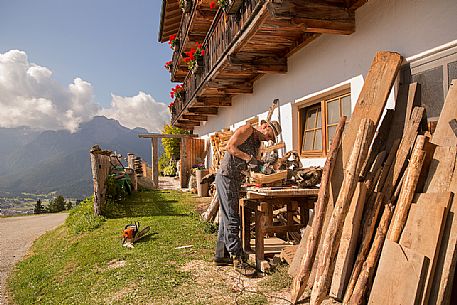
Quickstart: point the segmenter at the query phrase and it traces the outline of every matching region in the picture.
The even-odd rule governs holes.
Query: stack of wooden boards
[[[416,84],[400,85],[395,110],[383,110],[403,59],[399,54],[390,52],[377,52],[350,120],[344,128],[345,118],[340,121],[323,172],[318,199],[315,205],[313,222],[302,239],[291,266],[297,269],[288,272],[294,277],[291,289],[291,303],[297,303],[307,289],[310,293],[310,304],[315,305],[330,297],[347,304],[450,304],[456,258],[457,224],[454,216],[457,205],[454,201],[454,194],[457,190],[457,175],[455,166],[457,139],[448,122],[457,117],[457,81],[453,80],[433,136],[427,129],[424,107],[417,107]]]

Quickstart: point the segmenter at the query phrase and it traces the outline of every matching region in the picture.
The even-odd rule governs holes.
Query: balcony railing
[[[205,82],[209,81],[209,78],[214,70],[234,44],[244,32],[255,17],[260,8],[265,4],[265,0],[244,0],[239,7],[235,14],[226,14],[223,9],[219,9],[203,43],[203,47],[205,50],[203,69],[200,73],[193,73],[191,70],[187,75],[184,81],[185,99],[178,101],[177,99],[174,104],[174,109],[172,117],[172,123],[175,123],[183,111],[196,96],[195,96]]]

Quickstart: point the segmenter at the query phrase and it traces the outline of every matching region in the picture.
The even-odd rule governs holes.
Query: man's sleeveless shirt
[[[223,159],[220,166],[219,170],[219,174],[225,176],[232,177],[238,179],[241,177],[241,170],[246,169],[246,161],[232,155],[227,151],[226,151]],[[259,138],[258,132],[255,128],[254,130],[247,140],[238,146],[238,149],[250,155],[257,156],[258,150],[260,146],[261,142]]]

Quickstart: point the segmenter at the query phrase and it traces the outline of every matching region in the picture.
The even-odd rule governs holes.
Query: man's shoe
[[[232,258],[228,257],[221,257],[223,258],[218,257],[214,257],[213,261],[216,266],[229,266],[233,264],[233,262]]]
[[[237,271],[244,276],[249,277],[253,277],[256,273],[256,269],[243,260],[241,257],[237,257],[233,258],[233,265],[236,271]]]

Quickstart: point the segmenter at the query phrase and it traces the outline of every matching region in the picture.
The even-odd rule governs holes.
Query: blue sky
[[[112,93],[125,96],[135,95],[139,90],[149,93],[158,100],[165,103],[169,102],[168,94],[171,86],[168,73],[162,65],[171,58],[171,51],[166,44],[159,43],[157,38],[159,29],[161,0],[137,0],[131,1],[109,0],[82,0],[78,1],[58,0],[16,0],[12,1],[2,0],[0,4],[0,53],[13,49],[25,50],[31,62],[48,67],[53,71],[55,78],[63,83],[69,83],[77,76],[93,84],[97,100],[103,105],[110,103]]]
[[[167,105],[170,101],[169,92],[172,85],[169,74],[163,67],[164,63],[170,59],[172,52],[166,43],[162,44],[157,41],[160,18],[161,0],[137,0],[131,1],[109,0],[82,0],[78,1],[58,0],[16,0],[12,1],[0,0],[0,55],[15,49],[25,52],[29,64],[44,67],[52,72],[52,81],[56,81],[64,87],[73,82],[76,77],[90,84],[94,102],[103,108],[109,107],[113,100],[111,94],[125,98],[136,96],[141,92],[151,96],[156,101]],[[53,103],[59,102],[51,99]]]

